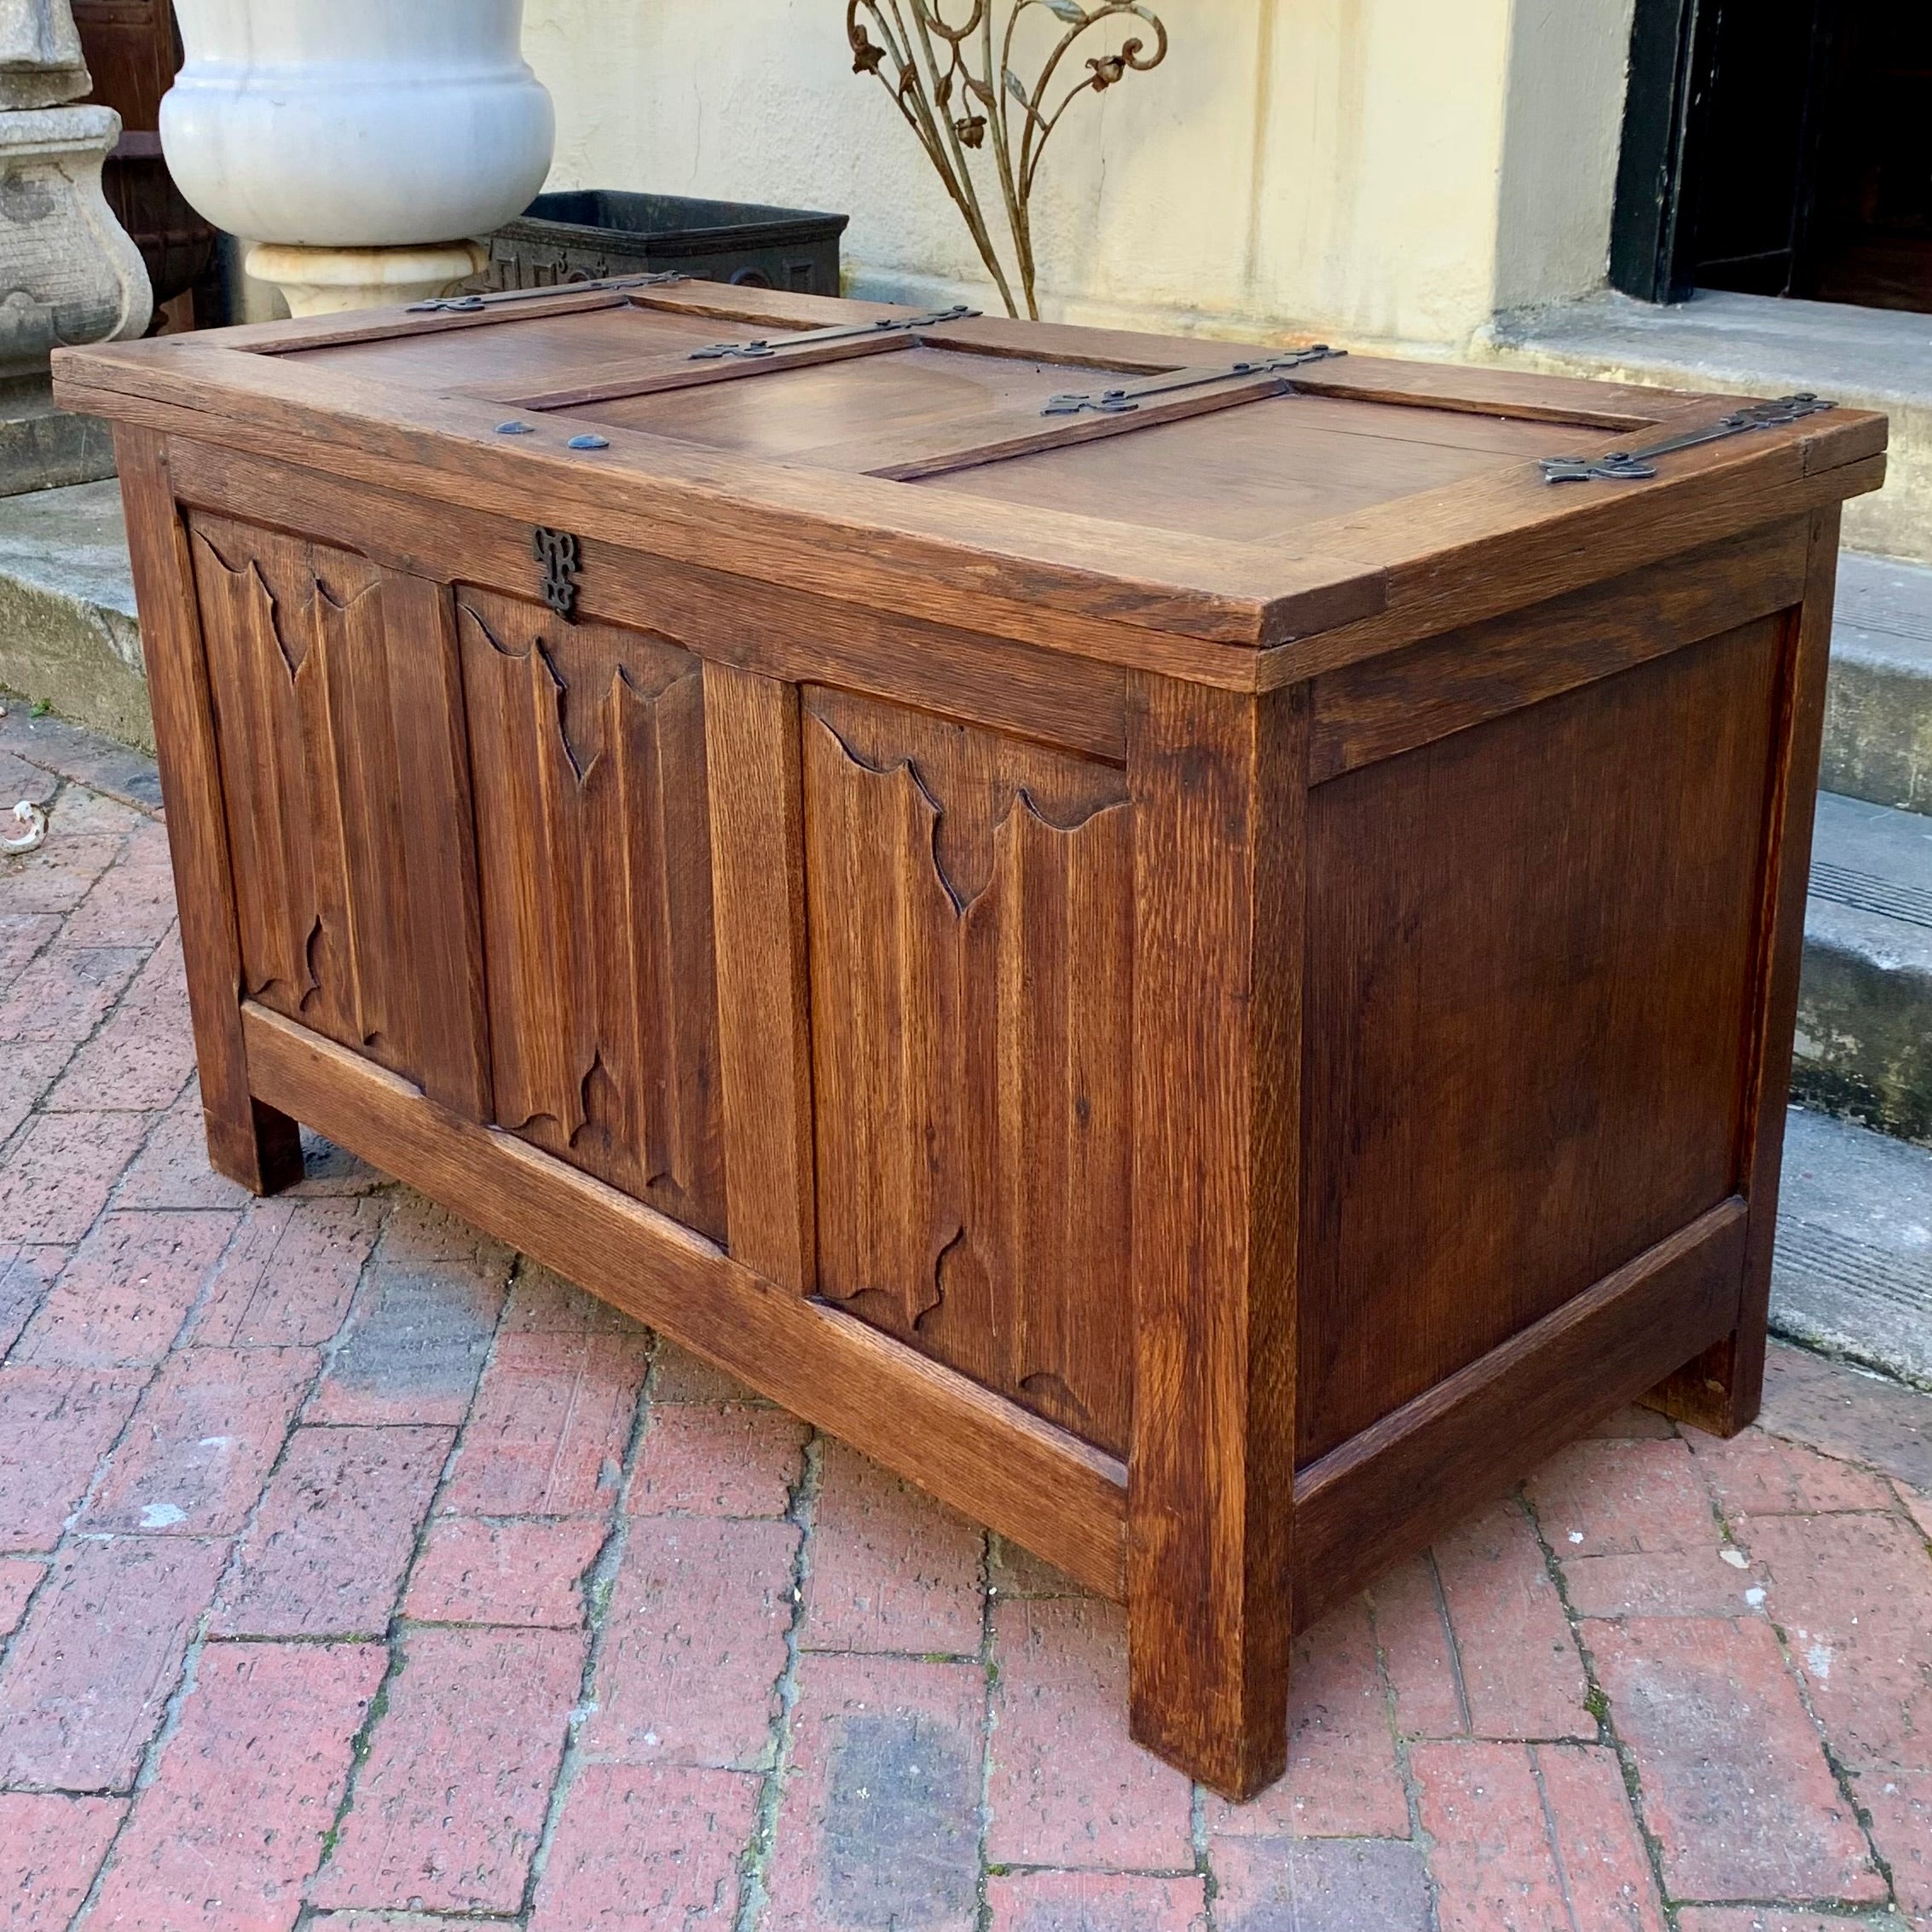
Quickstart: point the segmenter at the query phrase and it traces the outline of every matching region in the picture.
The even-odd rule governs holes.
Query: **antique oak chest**
[[[1638,1397],[1724,1433],[1756,1410],[1840,503],[1882,479],[1884,422],[1803,397],[1773,406],[1478,370],[935,315],[687,282],[632,281],[63,353],[60,400],[116,423],[213,1165],[260,1191],[292,1178],[307,1122],[1128,1606],[1135,1735],[1222,1791],[1251,1794],[1283,1767],[1290,1636],[1614,1407]]]

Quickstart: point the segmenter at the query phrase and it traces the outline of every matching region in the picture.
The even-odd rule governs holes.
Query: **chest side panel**
[[[480,904],[496,1122],[714,1238],[724,1235],[722,1157],[717,1112],[718,1036],[702,673],[696,656],[651,633],[608,623],[567,623],[541,605],[460,585],[454,602],[472,757]]]
[[[1133,852],[1125,774],[1118,768],[886,703],[810,688],[801,714],[819,1293],[1105,1449],[1125,1449],[1131,1400],[1128,1282]]]
[[[1501,1343],[1738,1191],[1784,616],[1773,616],[1318,785],[1310,796],[1299,1462],[1311,1461]]]

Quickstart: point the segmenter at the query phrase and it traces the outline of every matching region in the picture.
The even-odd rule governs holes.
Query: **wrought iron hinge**
[[[533,530],[533,553],[542,566],[541,592],[546,605],[568,622],[575,623],[578,589],[577,578],[581,565],[581,545],[576,535],[540,525]]]
[[[1688,432],[1634,450],[1609,452],[1599,457],[1557,457],[1541,460],[1544,480],[1550,483],[1596,480],[1646,480],[1656,477],[1657,459],[1687,448],[1763,429],[1779,426],[1834,408],[1835,404],[1807,391],[1779,399],[1754,403],[1725,416],[1706,429]]]
[[[518,289],[431,298],[408,304],[407,313],[439,312],[465,314],[558,297],[620,291],[638,287],[661,286],[690,279],[680,271],[663,271],[618,278],[566,281],[533,289]]]
[[[718,343],[690,351],[688,360],[762,359],[800,346],[902,333],[976,317],[980,312],[962,304],[946,309],[903,319],[887,319],[869,323],[836,326],[744,342]]]
[[[1040,412],[1043,416],[1069,415],[1088,411],[1102,414],[1120,414],[1136,410],[1143,401],[1161,395],[1252,376],[1276,373],[1317,362],[1339,357],[1347,353],[1320,344],[1264,359],[1238,362],[1221,368],[1183,370],[1132,387],[1124,386],[1098,391],[1056,394],[1050,396]],[[1281,390],[1293,386],[1284,382]]]

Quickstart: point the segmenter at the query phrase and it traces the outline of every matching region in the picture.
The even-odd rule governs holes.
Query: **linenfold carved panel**
[[[1129,1310],[1131,1006],[1134,851],[1124,772],[888,704],[812,690],[802,707],[820,1294],[1106,1449],[1125,1452],[1132,1405]]]
[[[383,573],[363,557],[211,516],[192,521],[189,540],[210,672],[234,875],[245,993],[411,1078],[421,1078],[418,1000],[401,938],[410,924],[396,727],[385,622]]]
[[[718,1043],[702,680],[695,657],[650,634],[600,623],[567,624],[544,608],[463,586],[456,598],[470,732],[496,1119],[500,1125],[714,1238],[724,1235],[721,1144],[717,1114]]]

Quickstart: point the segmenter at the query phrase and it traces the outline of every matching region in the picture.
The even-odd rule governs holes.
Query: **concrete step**
[[[1824,788],[1842,795],[1919,813],[1932,813],[1932,568],[1847,551],[1841,558],[1821,775]]]
[[[110,479],[0,499],[0,686],[47,705],[65,717],[151,749],[153,741],[118,480]]]
[[[1846,1122],[1795,1107],[1788,1112],[1773,1283],[1772,1325],[1779,1333],[1932,1389],[1932,1153]]]
[[[1683,304],[1651,305],[1611,291],[1549,309],[1501,315],[1473,347],[1477,356],[1547,371],[1694,390],[1772,396],[1808,390],[1844,404],[1883,411],[1891,420],[1888,482],[1883,490],[1845,505],[1844,540],[1856,549],[1932,564],[1932,327],[1923,315],[1702,290]]]
[[[1932,818],[1825,793],[1818,802],[1796,1035],[1792,1093],[1799,1101],[1904,1138],[1932,1143]]]

